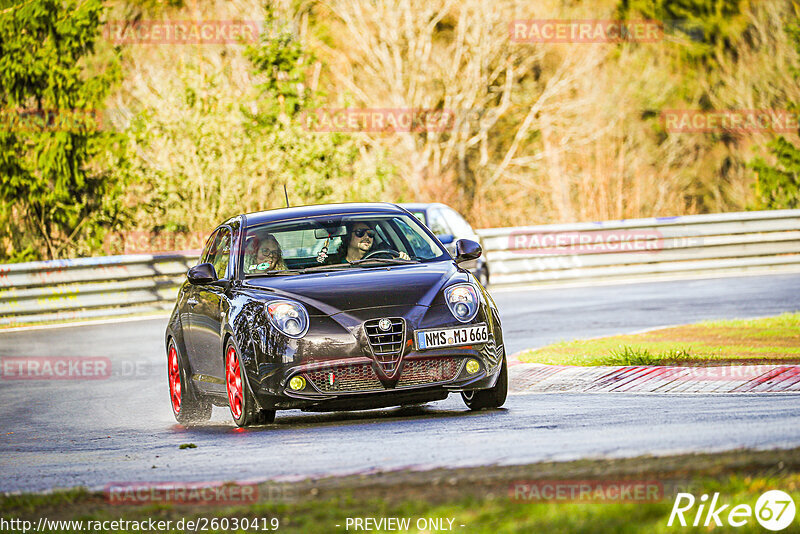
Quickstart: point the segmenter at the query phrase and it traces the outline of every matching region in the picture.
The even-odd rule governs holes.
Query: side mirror
[[[455,238],[454,235],[450,234],[441,234],[443,235],[438,235],[437,237],[441,243],[445,245],[449,244],[453,242]]]
[[[212,283],[218,279],[214,266],[210,263],[201,263],[190,269],[187,274],[189,282],[195,285]]]
[[[456,255],[455,259],[456,263],[459,263],[479,258],[483,252],[480,244],[474,241],[466,239],[461,239],[456,242]]]

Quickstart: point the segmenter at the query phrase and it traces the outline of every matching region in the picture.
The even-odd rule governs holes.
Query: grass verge
[[[639,334],[614,336],[587,340],[576,340],[557,343],[542,348],[525,351],[518,356],[521,361],[533,363],[591,366],[596,365],[706,365],[714,363],[758,364],[779,363],[800,363],[800,313],[788,313],[777,316],[759,319],[711,321],[656,330]]]
[[[410,526],[405,532],[433,532],[431,518],[452,532],[479,533],[510,532],[593,532],[626,533],[709,532],[709,527],[687,528],[666,526],[678,492],[688,492],[697,497],[719,493],[719,505],[753,505],[766,490],[778,489],[788,493],[796,503],[800,503],[800,449],[770,451],[734,451],[716,454],[542,463],[520,466],[499,466],[416,472],[403,471],[365,476],[309,480],[287,484],[292,498],[232,507],[195,507],[164,504],[144,506],[116,506],[108,503],[103,495],[80,489],[41,495],[11,495],[0,498],[0,512],[4,519],[22,519],[37,522],[39,517],[88,521],[147,520],[177,521],[204,518],[253,518],[279,519],[279,532],[354,532],[352,524],[348,530],[347,518],[407,518]],[[536,498],[528,489],[533,484],[559,484],[568,488],[579,482],[593,488],[610,488],[621,483],[645,482],[659,486],[657,498],[620,500],[611,493],[588,492],[583,498]],[[722,513],[723,526],[715,528],[714,532],[761,532],[765,531],[752,516],[744,527],[734,528],[726,525]],[[800,532],[800,516],[783,532]],[[691,525],[698,508],[699,501],[685,516]],[[93,532],[131,532],[137,529],[108,528]],[[231,528],[211,528],[205,532],[231,532]],[[160,532],[183,532],[187,529],[169,528]],[[56,532],[78,532],[77,528],[51,531]],[[398,530],[368,529],[379,532]],[[274,493],[261,491],[262,497]]]

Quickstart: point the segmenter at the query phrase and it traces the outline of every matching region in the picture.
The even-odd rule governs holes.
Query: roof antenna
[[[286,189],[286,184],[284,184],[284,190],[286,202],[286,207],[289,208],[290,206],[288,196],[287,187]]]

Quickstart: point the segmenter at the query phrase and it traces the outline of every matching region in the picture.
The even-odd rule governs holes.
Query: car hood
[[[282,297],[294,299],[327,315],[360,309],[387,306],[430,306],[446,284],[455,276],[466,278],[452,262],[441,261],[429,263],[409,265],[395,265],[383,267],[355,267],[342,271],[334,271],[285,276],[253,278],[246,281],[246,287],[257,288],[268,291]]]

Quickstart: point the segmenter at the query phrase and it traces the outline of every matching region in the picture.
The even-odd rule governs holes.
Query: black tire
[[[461,393],[462,398],[469,409],[473,411],[490,408],[498,408],[504,404],[507,397],[508,381],[507,362],[504,354],[502,362],[500,373],[494,386],[488,389],[480,390],[465,391]]]
[[[173,413],[178,423],[186,425],[210,420],[213,404],[197,392],[187,375],[185,361],[174,340],[171,337],[167,349],[167,361],[168,379],[170,387],[170,397]],[[172,378],[176,366],[180,387],[178,394],[178,403],[175,402]]]
[[[242,427],[272,423],[275,417],[275,410],[264,410],[260,409],[250,389],[238,350],[232,340],[229,340],[226,346],[225,354],[226,388],[228,394],[231,416],[238,427]],[[232,368],[228,365],[231,357],[236,358],[235,367],[238,367],[240,383],[239,390],[232,386],[234,375]]]

